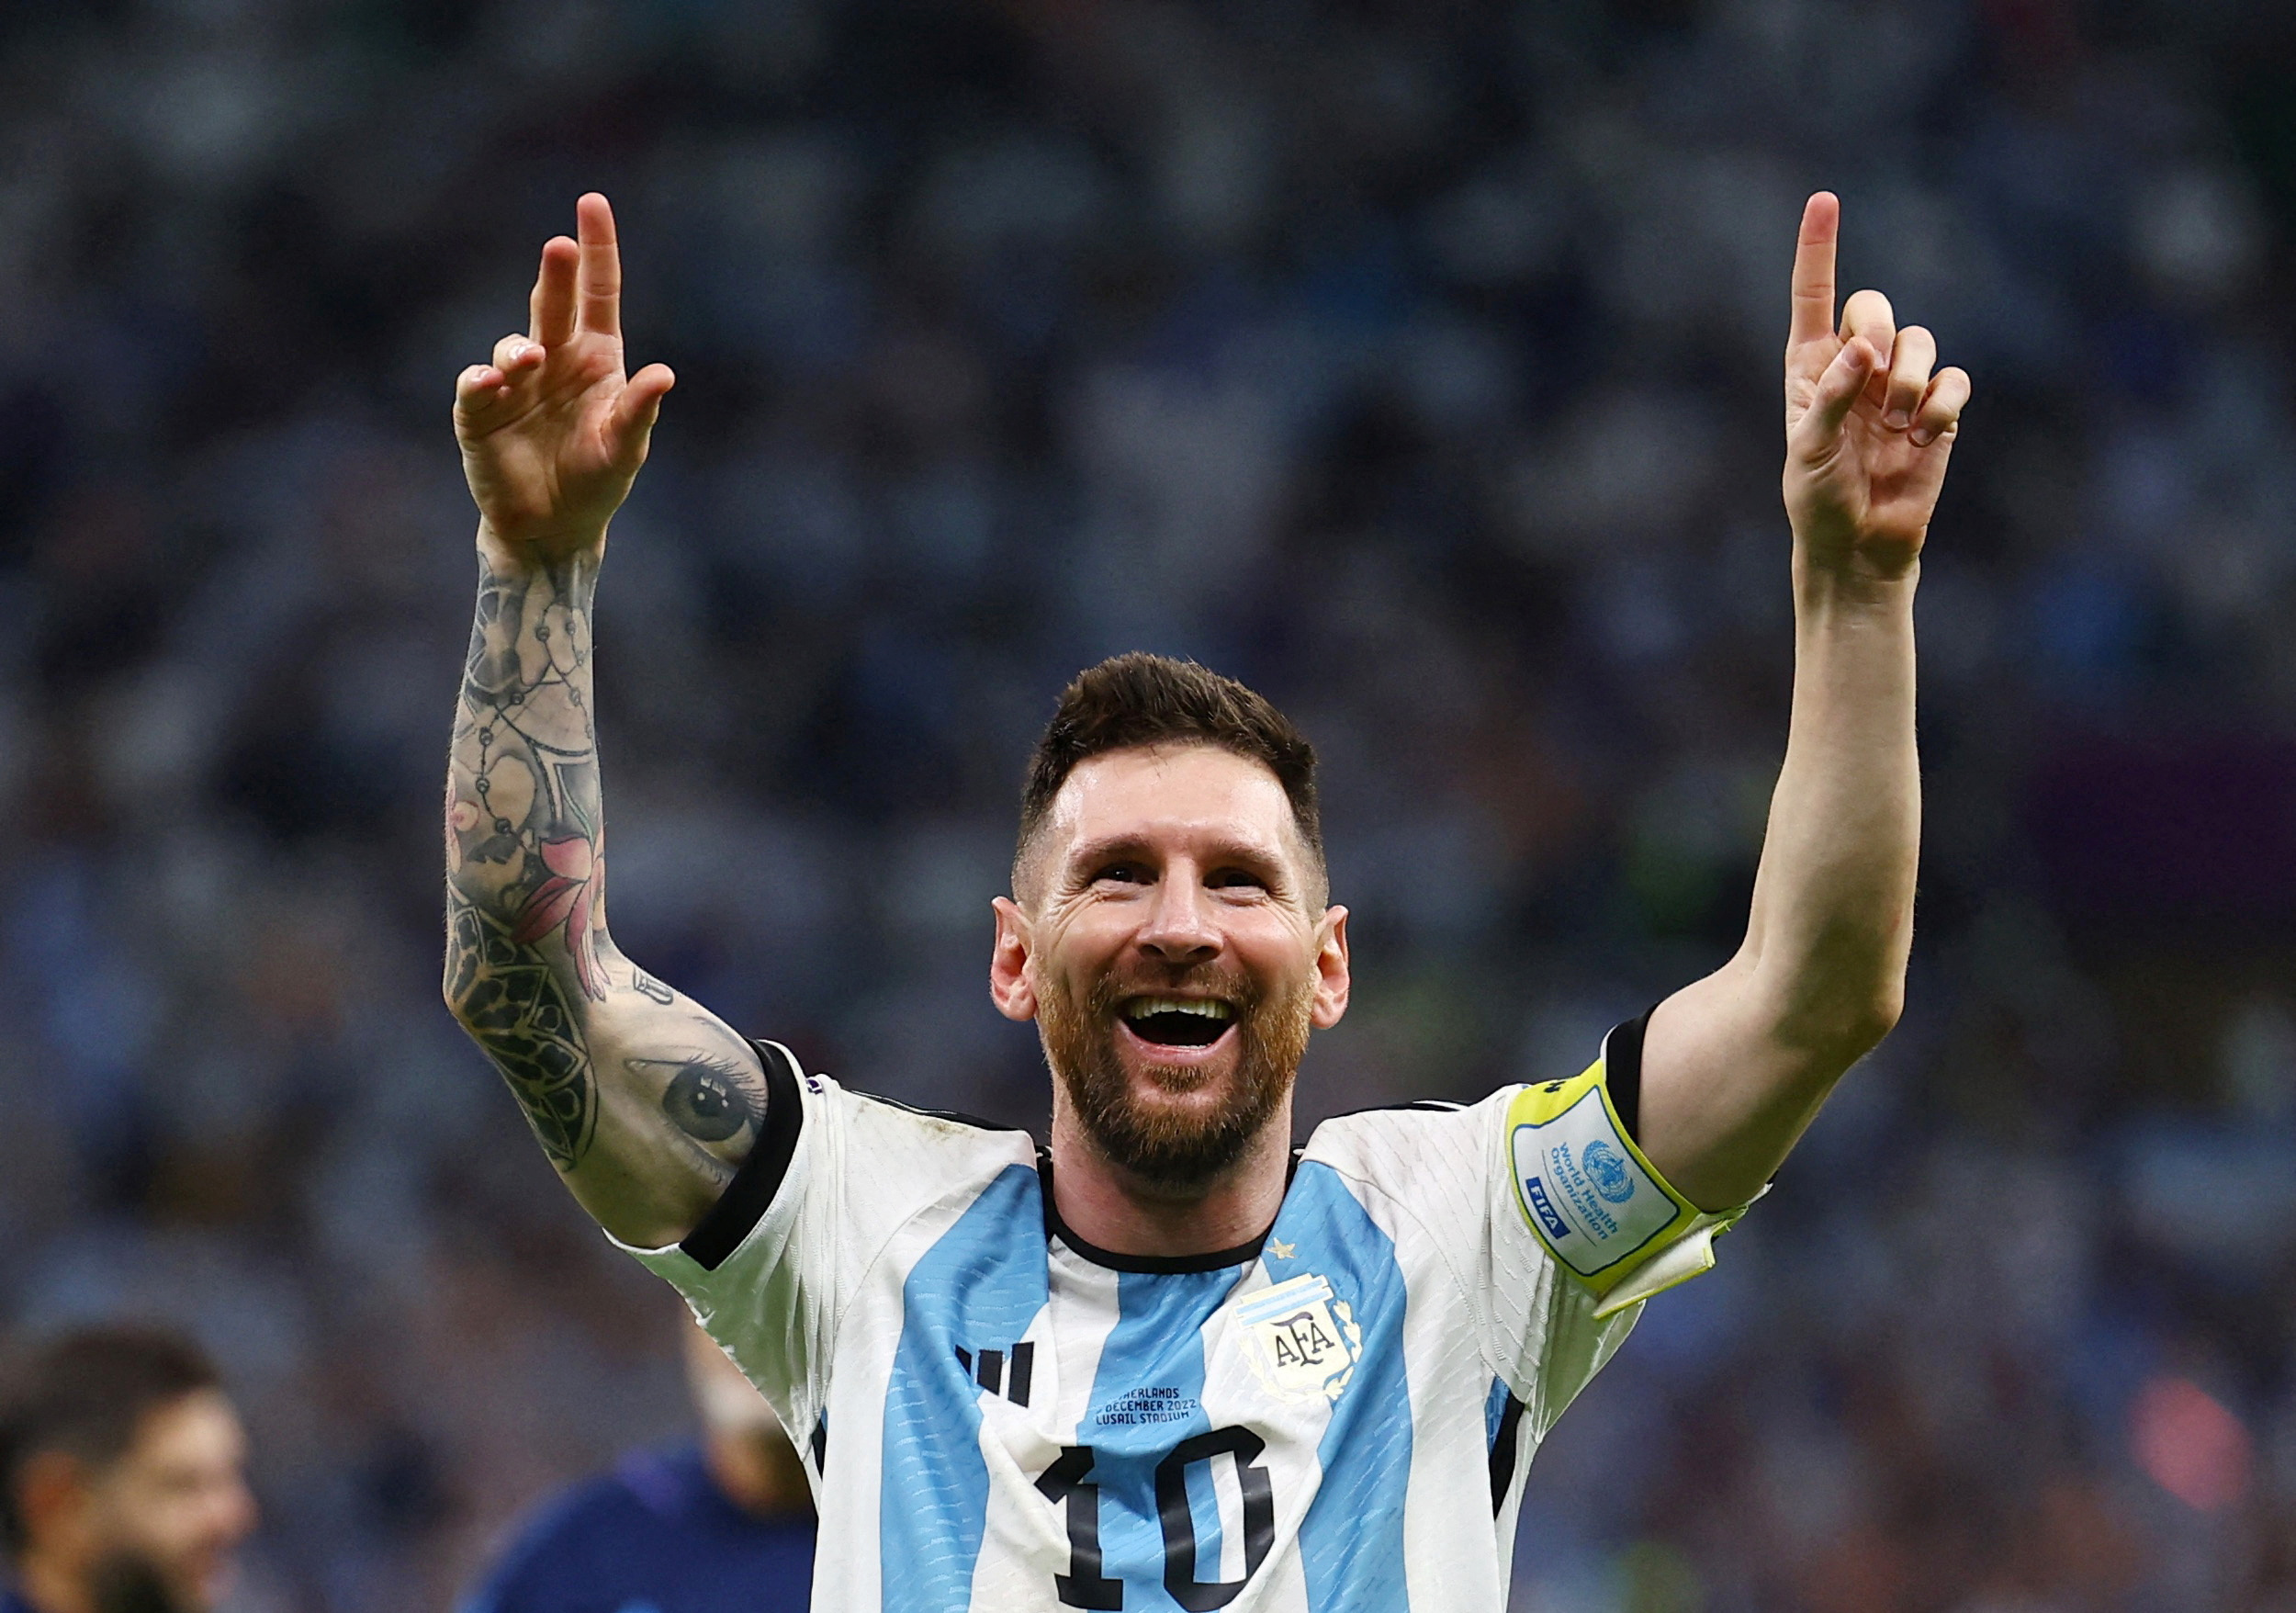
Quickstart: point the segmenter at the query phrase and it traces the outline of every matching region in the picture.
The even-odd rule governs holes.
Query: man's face
[[[221,1600],[232,1576],[234,1551],[254,1528],[255,1505],[245,1480],[246,1439],[239,1419],[222,1393],[197,1391],[156,1409],[145,1417],[134,1444],[121,1457],[89,1479],[86,1502],[87,1551],[96,1576],[125,1599],[152,1604],[152,1591],[162,1592],[170,1613],[206,1613]]]
[[[1311,1026],[1331,1026],[1344,1014],[1348,989],[1345,909],[1322,906],[1321,872],[1302,841],[1282,785],[1266,767],[1214,747],[1188,745],[1116,750],[1087,760],[1070,773],[1025,862],[1019,901],[1000,901],[992,986],[1000,1009],[1013,1018],[1037,1018],[1063,1103],[1109,1160],[1147,1182],[1186,1190],[1232,1165],[1269,1120],[1284,1112]]]

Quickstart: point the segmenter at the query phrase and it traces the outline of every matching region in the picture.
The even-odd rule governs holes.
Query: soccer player
[[[634,482],[672,375],[658,364],[625,376],[613,220],[602,197],[580,198],[578,236],[545,244],[528,325],[458,378],[455,421],[479,515],[479,600],[447,781],[448,1003],[509,1081],[567,1186],[613,1236],[676,1286],[801,1438],[822,1517],[814,1606],[841,1610],[1205,1609],[1494,1613],[1503,1603],[1527,1456],[1656,1292],[1710,1265],[1712,1239],[1763,1189],[1836,1080],[1896,1019],[1909,941],[1919,821],[1911,605],[1919,553],[1970,384],[1873,290],[1834,313],[1835,197],[1808,203],[1795,259],[1785,370],[1785,472],[1797,655],[1790,731],[1743,946],[1723,967],[1611,1033],[1587,1069],[1459,1106],[1426,1102],[1329,1121],[1294,1152],[1291,1081],[1311,1031],[1337,1023],[1349,1001],[1347,910],[1328,903],[1311,750],[1256,694],[1194,665],[1133,654],[1088,670],[1063,694],[1027,776],[1009,895],[996,898],[988,989],[1001,1012],[1038,1023],[1053,1081],[1049,1147],[1022,1134],[874,1100],[730,1028],[621,955],[608,934],[589,624],[610,520]]]
[[[687,1377],[703,1429],[700,1447],[634,1455],[607,1475],[581,1484],[545,1507],[463,1607],[462,1613],[801,1613],[807,1604],[815,1539],[808,1480],[795,1450],[776,1415],[717,1346],[694,1327],[686,1328]]]
[[[232,1579],[234,1552],[257,1521],[245,1477],[246,1438],[211,1366],[194,1346],[167,1333],[103,1325],[61,1335],[17,1362],[0,1389],[0,1530],[15,1575],[14,1592],[0,1591],[0,1613],[207,1613],[220,1603]]]

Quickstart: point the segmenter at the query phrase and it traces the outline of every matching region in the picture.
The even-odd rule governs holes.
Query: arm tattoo
[[[449,886],[448,996],[456,1013],[507,1080],[552,1163],[563,1172],[580,1164],[595,1131],[598,1104],[590,1055],[580,1019],[559,979],[533,946],[517,943],[509,929]]]
[[[564,1172],[579,1166],[594,1135],[598,1105],[595,1077],[581,1025],[586,1006],[607,996],[599,953],[603,910],[602,824],[591,695],[591,621],[594,561],[576,559],[501,573],[482,562],[475,621],[453,740],[446,804],[448,931],[446,995],[457,1016],[502,1070],[555,1164]]]

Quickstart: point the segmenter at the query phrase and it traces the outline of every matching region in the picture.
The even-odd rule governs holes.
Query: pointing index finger
[[[619,315],[621,275],[613,216],[605,197],[594,192],[583,195],[578,202],[578,228],[580,254],[580,324],[586,331],[618,337],[621,333]]]
[[[1840,220],[1840,200],[1832,192],[1819,191],[1809,197],[1802,219],[1792,274],[1792,310],[1789,346],[1796,346],[1834,334],[1836,247]]]

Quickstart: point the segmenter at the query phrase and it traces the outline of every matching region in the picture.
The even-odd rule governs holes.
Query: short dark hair
[[[1064,692],[1032,756],[1023,795],[1015,864],[1016,881],[1030,843],[1066,779],[1078,764],[1097,755],[1123,749],[1183,744],[1210,745],[1266,766],[1278,781],[1289,803],[1297,829],[1321,874],[1323,853],[1313,749],[1301,732],[1266,699],[1242,683],[1194,662],[1144,652],[1129,652],[1081,671]]]
[[[107,1465],[132,1449],[146,1416],[195,1393],[220,1386],[219,1375],[198,1347],[176,1334],[152,1327],[111,1324],[76,1328],[25,1350],[0,1373],[0,1543],[12,1557],[26,1546],[25,1527],[18,1492],[24,1468],[37,1455],[62,1450],[93,1466]]]

